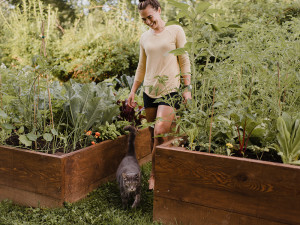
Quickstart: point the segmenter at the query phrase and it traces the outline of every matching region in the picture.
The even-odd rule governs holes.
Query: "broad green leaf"
[[[250,113],[246,113],[245,116],[250,119],[254,121],[257,119],[251,114]]]
[[[43,136],[44,139],[49,142],[52,141],[53,138],[52,134],[48,133],[44,133]]]
[[[292,143],[291,144],[291,149],[294,154],[297,152],[299,152],[296,154],[300,155],[300,120],[298,119],[297,119],[294,124],[293,128],[294,128],[292,132],[291,139]]]
[[[18,133],[23,133],[24,131],[24,126],[22,126],[18,129]]]
[[[174,6],[182,10],[187,10],[189,7],[189,5],[184,3],[180,3],[174,0],[168,0],[168,4],[169,3]]]
[[[180,10],[180,11],[177,16],[176,18],[179,19],[185,17],[192,17],[195,15],[192,15],[193,13],[187,10]]]
[[[4,123],[0,125],[5,129],[10,130],[15,129],[15,126],[12,125],[7,123]]]
[[[173,25],[177,25],[181,26],[181,23],[177,21],[168,21],[166,24],[166,26]]]
[[[198,43],[196,44],[197,48],[204,48],[209,47],[209,44],[207,43]]]
[[[4,111],[0,109],[0,118],[6,119],[7,117],[8,119],[8,116]]]
[[[251,134],[252,137],[257,137],[262,138],[264,137],[266,133],[266,129],[262,127],[258,127],[254,128],[254,129]]]
[[[215,103],[214,103],[213,107],[216,108],[223,105],[223,103],[221,102],[217,102]]]
[[[198,14],[208,9],[211,5],[209,2],[199,2],[198,4],[197,2],[196,9],[196,10]]]
[[[300,166],[300,160],[298,160],[296,161],[289,162],[291,163],[289,164],[298,165]]]
[[[297,130],[300,130],[300,119],[296,119],[294,122],[293,127],[292,125],[291,140],[293,143],[294,139],[296,139],[297,134],[299,131]]]
[[[258,122],[254,121],[248,119],[247,121],[246,128],[247,133],[250,134],[250,132],[254,132],[252,131],[260,124]]]
[[[220,31],[220,27],[219,29],[215,24],[210,24],[213,30],[216,31]]]
[[[277,120],[277,128],[279,132],[279,135],[278,133],[277,138],[281,148],[281,150],[284,154],[285,156],[288,152],[290,140],[290,134],[287,129],[285,122],[282,117],[279,117]]]
[[[55,130],[57,129],[52,128],[51,131],[52,134],[57,136],[58,134],[59,133]]]
[[[186,54],[186,49],[184,48],[178,48],[176,49],[171,51],[168,53],[174,54],[176,56],[184,54]]]
[[[223,10],[219,9],[208,9],[207,8],[206,13],[211,14],[215,13],[219,14],[225,12]]]
[[[228,27],[229,25],[229,23],[225,21],[222,21],[218,23],[218,26],[224,28],[224,27]]]
[[[25,136],[27,135],[20,135],[19,137],[19,141],[23,144],[28,147],[32,145],[32,141],[28,140],[29,139]]]
[[[240,123],[241,121],[241,119],[239,115],[235,113],[231,113],[233,114],[230,114],[230,116],[233,120],[235,123]]]
[[[214,31],[220,31],[220,30],[215,24],[211,23],[206,23],[206,24],[211,26]]]
[[[193,43],[192,42],[188,42],[184,45],[184,49],[191,49]]]
[[[30,133],[26,134],[27,138],[31,141],[36,141],[37,139],[37,135],[33,133]]]
[[[293,122],[292,117],[288,114],[289,113],[283,112],[282,117],[286,125],[288,132],[290,133],[292,132],[292,128]]]

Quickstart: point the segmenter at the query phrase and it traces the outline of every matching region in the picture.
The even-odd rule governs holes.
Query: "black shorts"
[[[175,99],[174,100],[174,107],[177,109],[181,108],[180,107],[181,98],[178,94],[178,92],[172,92],[162,97],[158,98],[153,98],[149,97],[144,91],[143,95],[144,107],[147,108],[156,108],[160,105],[164,105],[171,106],[168,102],[171,102],[166,100],[168,100],[171,98]],[[156,102],[153,102],[157,100],[158,99],[160,100]]]

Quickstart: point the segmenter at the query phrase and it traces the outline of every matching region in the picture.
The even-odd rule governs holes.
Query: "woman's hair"
[[[159,0],[139,0],[138,9],[140,10],[144,10],[149,4],[153,9],[157,10],[161,7],[159,2],[157,1]]]

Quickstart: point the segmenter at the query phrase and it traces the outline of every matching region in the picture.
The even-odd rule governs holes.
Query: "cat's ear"
[[[126,174],[124,173],[122,173],[122,176],[125,181],[127,178]]]

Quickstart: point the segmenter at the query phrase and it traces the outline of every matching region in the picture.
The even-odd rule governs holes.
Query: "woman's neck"
[[[152,30],[154,31],[153,32],[157,34],[162,32],[165,28],[165,22],[162,20],[160,20],[160,21],[157,28]]]

